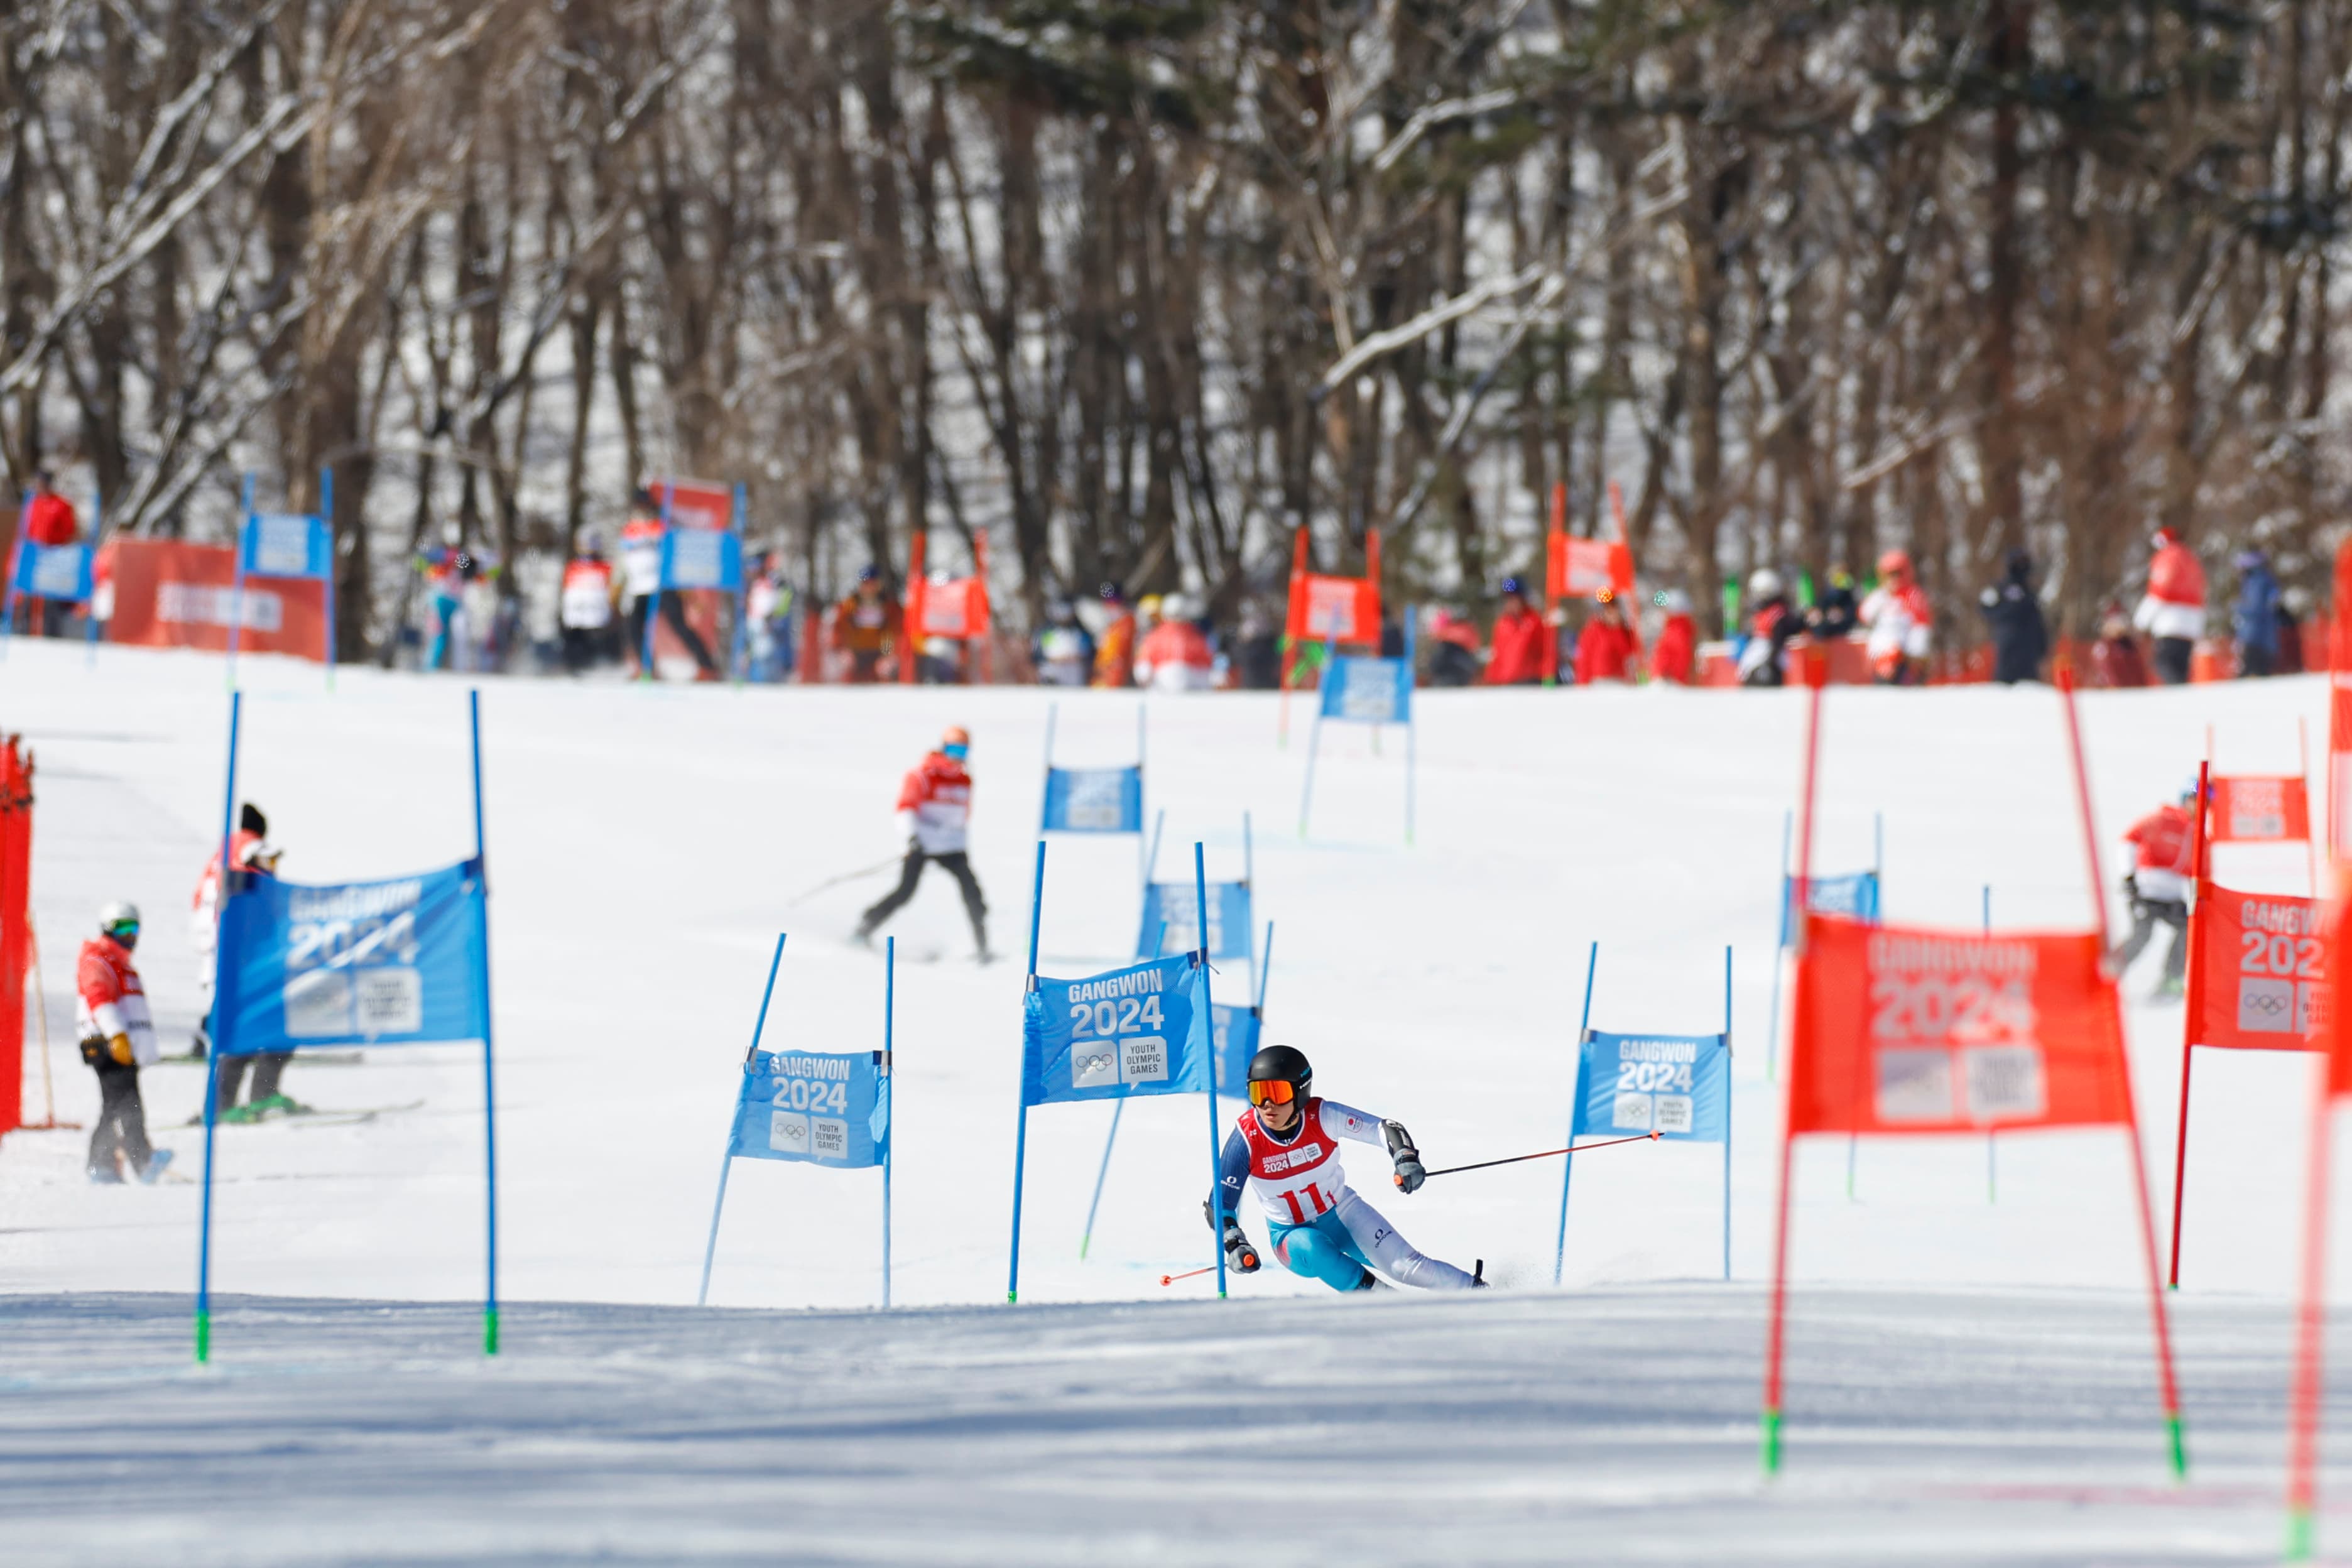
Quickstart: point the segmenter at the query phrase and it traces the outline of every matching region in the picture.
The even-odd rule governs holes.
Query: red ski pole
[[[1211,1265],[1181,1273],[1163,1275],[1160,1282],[1162,1287],[1168,1286],[1178,1280],[1188,1279],[1213,1271],[1214,1265]]]

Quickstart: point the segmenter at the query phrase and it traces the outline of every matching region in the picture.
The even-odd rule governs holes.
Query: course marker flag
[[[1037,846],[1023,1026],[1023,1067],[1016,1142],[1007,1301],[1017,1302],[1027,1122],[1032,1106],[1172,1094],[1204,1093],[1208,1100],[1212,1188],[1216,1179],[1220,1131],[1211,1042],[1212,1001],[1208,956],[1198,950],[1069,981],[1042,976],[1035,970],[1046,848],[1042,838]],[[1199,926],[1206,928],[1203,847],[1195,844],[1195,884]],[[1220,1297],[1225,1295],[1222,1246],[1215,1252]]]
[[[1731,1056],[1732,949],[1725,949],[1724,1029],[1718,1034],[1694,1036],[1614,1033],[1582,1027],[1556,1243],[1554,1285],[1561,1283],[1570,1184],[1577,1138],[1591,1134],[1610,1135],[1613,1141],[1629,1133],[1683,1142],[1718,1143],[1722,1146],[1722,1279],[1730,1279]],[[1589,956],[1584,1016],[1589,1019],[1598,946],[1594,942]]]
[[[289,883],[255,871],[232,869],[222,877],[212,1051],[207,1062],[195,1325],[196,1360],[210,1359],[210,1270],[218,1068],[224,1058],[342,1046],[475,1041],[482,1043],[486,1124],[487,1283],[484,1313],[484,1353],[498,1353],[496,1130],[478,691],[468,691],[476,853],[456,866],[401,879],[322,887]],[[221,864],[227,867],[243,697],[232,693]]]
[[[1762,1460],[1768,1476],[1780,1468],[1787,1289],[1794,1152],[1798,1138],[1815,1133],[1982,1133],[1992,1128],[2114,1126],[2124,1133],[2136,1193],[2156,1344],[2158,1387],[2174,1474],[2186,1474],[2185,1447],[2145,1171],[2140,1160],[2119,996],[2105,967],[2105,914],[2071,679],[2060,679],[2095,915],[2094,929],[2083,932],[1995,934],[1881,926],[1808,911],[1799,922],[1794,1011],[1761,1415]],[[1801,886],[1809,872],[1825,670],[1811,658],[1797,873]]]
[[[1302,795],[1299,837],[1307,837],[1321,729],[1326,721],[1372,724],[1376,749],[1379,725],[1396,722],[1405,729],[1404,841],[1409,847],[1414,840],[1416,742],[1413,703],[1416,672],[1414,616],[1407,606],[1402,657],[1394,658],[1331,656],[1325,660]]]
[[[890,1131],[893,1022],[895,1008],[895,937],[886,942],[884,1044],[880,1050],[845,1053],[760,1050],[760,1043],[786,939],[779,932],[751,1045],[744,1057],[696,1304],[705,1305],[731,1164],[738,1157],[807,1163],[846,1170],[878,1168],[883,1172],[882,1251],[882,1307],[890,1306]]]

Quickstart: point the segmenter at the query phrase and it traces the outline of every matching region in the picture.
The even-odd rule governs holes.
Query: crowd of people
[[[552,588],[552,637],[534,632],[499,560],[451,523],[414,558],[416,591],[404,605],[398,640],[422,669],[516,670],[535,663],[582,677],[604,668],[640,677],[664,661],[698,680],[873,682],[1004,680],[1181,691],[1277,688],[1286,678],[1311,682],[1322,649],[1285,647],[1282,601],[1261,594],[1222,607],[1181,591],[1131,596],[1118,581],[1105,582],[1088,601],[1057,595],[1024,643],[1002,631],[958,637],[908,626],[906,595],[881,567],[866,565],[839,602],[809,606],[793,589],[782,550],[747,560],[740,626],[733,596],[663,586],[664,513],[650,489],[637,488],[614,551],[601,529],[581,530]],[[1884,552],[1866,584],[1840,563],[1816,578],[1761,565],[1724,593],[1724,640],[1705,642],[1689,592],[1673,585],[1543,603],[1519,576],[1504,576],[1490,602],[1417,606],[1420,678],[1434,686],[1626,683],[1780,685],[1790,678],[1792,644],[1831,647],[1832,678],[1906,686],[1953,677],[2010,683],[2042,679],[2057,653],[2032,556],[2012,549],[1966,629],[1937,619],[1906,551]],[[2215,615],[2201,558],[2168,528],[2151,536],[2145,586],[2133,608],[2111,600],[2075,667],[2088,685],[2123,687],[2300,672],[2315,605],[2307,590],[2284,587],[2264,551],[2249,546],[2231,559],[2237,587],[2224,616]],[[19,537],[45,547],[84,542],[79,513],[43,469],[19,512]],[[55,637],[77,630],[81,605],[20,595],[11,631]],[[1394,658],[1408,641],[1392,615],[1380,629],[1380,652]],[[1962,646],[1936,660],[1938,636]]]

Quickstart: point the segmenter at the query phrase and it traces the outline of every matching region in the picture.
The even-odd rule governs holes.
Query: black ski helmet
[[[1255,1054],[1249,1065],[1248,1077],[1249,1081],[1285,1081],[1293,1085],[1296,1098],[1303,1102],[1311,1093],[1312,1068],[1303,1052],[1287,1046],[1277,1045],[1262,1048]]]

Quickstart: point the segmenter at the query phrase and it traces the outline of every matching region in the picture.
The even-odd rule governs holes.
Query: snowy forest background
[[[635,475],[674,471],[748,482],[753,543],[785,547],[800,587],[837,594],[865,562],[903,573],[917,526],[950,564],[985,531],[998,597],[1031,616],[1052,593],[1194,586],[1221,616],[1280,580],[1300,520],[1326,569],[1355,569],[1375,527],[1392,592],[1483,605],[1496,576],[1538,564],[1543,497],[1563,480],[1575,531],[1604,531],[1616,479],[1643,573],[1716,610],[1717,584],[1759,564],[1819,571],[1908,545],[1947,633],[1974,638],[1972,597],[2016,543],[2035,551],[2061,625],[2080,633],[2144,562],[2147,530],[2169,522],[2220,567],[2247,541],[2316,591],[2347,491],[2336,379],[2350,5],[2340,0],[1922,0],[1910,4],[1365,0],[1360,4],[864,3],[847,0],[17,0],[0,23],[0,453],[19,487],[45,453],[78,505],[101,488],[110,531],[226,540],[243,468],[299,506],[332,465],[344,658],[367,658],[394,629],[415,548],[452,521],[505,561],[555,560],[582,528],[617,525]]]

